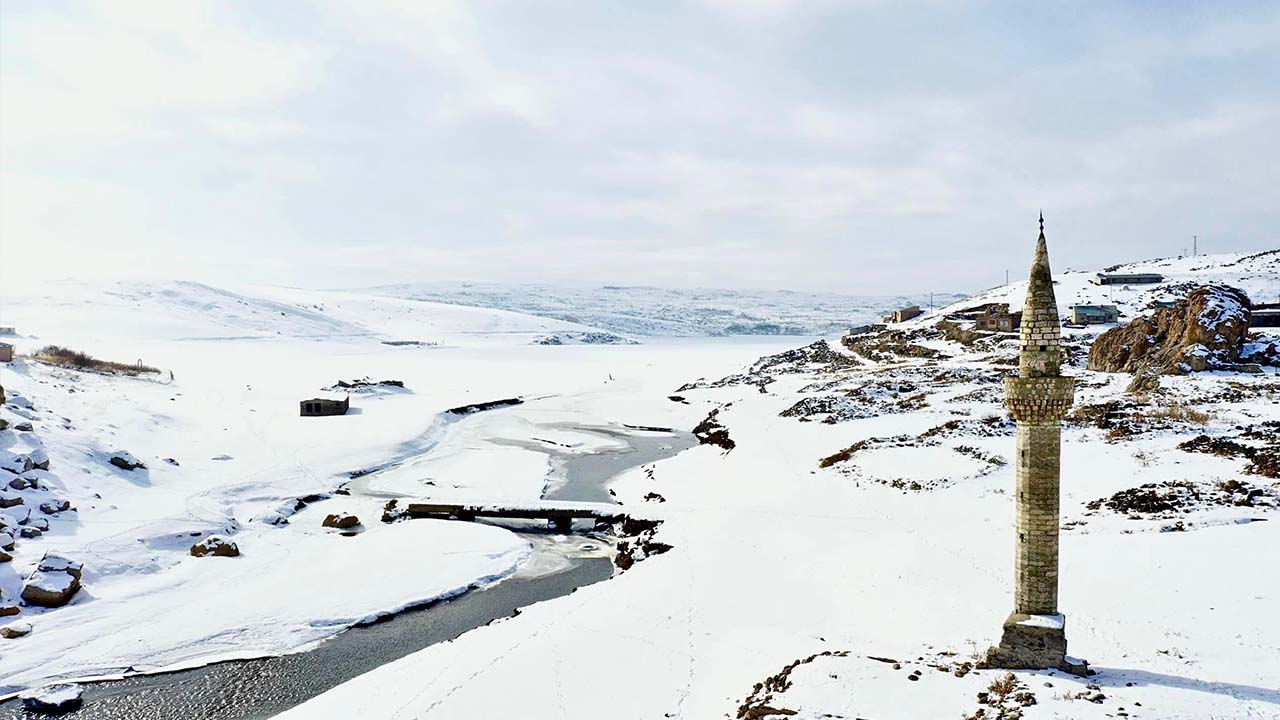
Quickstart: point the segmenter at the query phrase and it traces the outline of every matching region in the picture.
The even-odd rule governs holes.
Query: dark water
[[[246,661],[230,661],[177,672],[84,684],[84,707],[61,717],[123,720],[234,719],[266,718],[301,703],[352,678],[438,642],[452,640],[464,632],[512,615],[517,608],[567,594],[577,588],[611,577],[613,563],[607,558],[577,559],[564,571],[528,579],[511,579],[486,589],[473,591],[460,598],[406,611],[377,624],[352,628],[306,652]],[[0,706],[0,718],[32,718],[13,701]]]
[[[437,643],[452,640],[467,631],[512,615],[519,608],[572,593],[577,588],[610,578],[613,571],[611,559],[600,557],[575,557],[545,542],[546,531],[526,529],[519,532],[534,543],[535,555],[552,556],[556,569],[539,573],[521,573],[488,588],[474,590],[456,598],[405,611],[371,625],[351,628],[308,651],[283,656],[222,662],[188,670],[82,684],[85,702],[81,709],[59,717],[78,719],[143,720],[242,720],[266,718],[297,705],[363,673]],[[537,447],[553,456],[561,483],[545,495],[548,499],[608,502],[607,481],[627,469],[671,457],[697,443],[688,433],[623,432],[607,428],[577,428],[624,441],[627,447],[598,453],[578,454]],[[22,709],[17,699],[0,704],[0,720],[36,717]]]

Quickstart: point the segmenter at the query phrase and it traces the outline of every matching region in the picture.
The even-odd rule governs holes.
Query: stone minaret
[[[1066,656],[1065,619],[1058,611],[1060,443],[1062,421],[1073,402],[1074,379],[1060,375],[1062,356],[1060,327],[1041,214],[1040,229],[1021,322],[1019,376],[1006,378],[1006,400],[1017,425],[1015,580],[1014,610],[1005,622],[1000,645],[989,651],[986,665],[994,667],[1039,669],[1056,668],[1082,674],[1088,670],[1084,663]]]

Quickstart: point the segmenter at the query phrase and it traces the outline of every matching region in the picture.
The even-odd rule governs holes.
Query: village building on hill
[[[1071,307],[1071,323],[1078,326],[1094,324],[1105,324],[1119,322],[1119,311],[1116,305],[1076,305]]]
[[[1010,312],[1007,302],[1006,303],[992,304],[974,318],[976,329],[981,330],[999,332],[1014,332],[1020,329],[1022,317],[1022,311]]]
[[[886,323],[898,323],[915,318],[923,314],[921,308],[915,305],[896,310],[882,319]]]
[[[1093,281],[1094,284],[1103,285],[1159,284],[1164,281],[1164,277],[1156,273],[1131,273],[1127,274],[1111,273],[1097,273]]]
[[[1280,303],[1259,303],[1252,306],[1250,327],[1280,327]]]

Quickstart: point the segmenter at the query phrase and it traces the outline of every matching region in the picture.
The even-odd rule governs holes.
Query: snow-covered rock
[[[0,627],[0,638],[13,639],[26,636],[32,632],[32,626],[29,622],[22,621],[16,622]]]
[[[64,498],[57,498],[40,503],[39,510],[48,515],[54,515],[71,509],[70,502]]]
[[[48,553],[44,556],[23,586],[22,597],[29,604],[44,607],[61,607],[71,601],[81,587],[82,563],[57,554]]]
[[[82,690],[79,686],[70,684],[56,684],[25,692],[19,695],[24,708],[31,711],[55,715],[68,713],[79,708],[82,704]]]
[[[109,459],[109,463],[114,466],[123,470],[130,471],[137,469],[145,469],[146,465],[127,451],[123,450],[117,450],[110,455]]]
[[[210,536],[192,545],[190,549],[190,554],[195,557],[203,557],[207,555],[218,557],[237,557],[241,554],[236,543],[218,536]]]

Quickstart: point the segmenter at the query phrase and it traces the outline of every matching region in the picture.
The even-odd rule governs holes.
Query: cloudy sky
[[[783,0],[455,2],[121,1],[4,0],[0,19],[0,279],[21,275],[115,275],[318,285],[461,279],[801,289],[868,293],[983,289],[1026,271],[1039,208],[1044,207],[1055,267],[1084,267],[1181,252],[1197,233],[1208,251],[1280,248],[1280,5],[1273,3],[1026,3]]]

